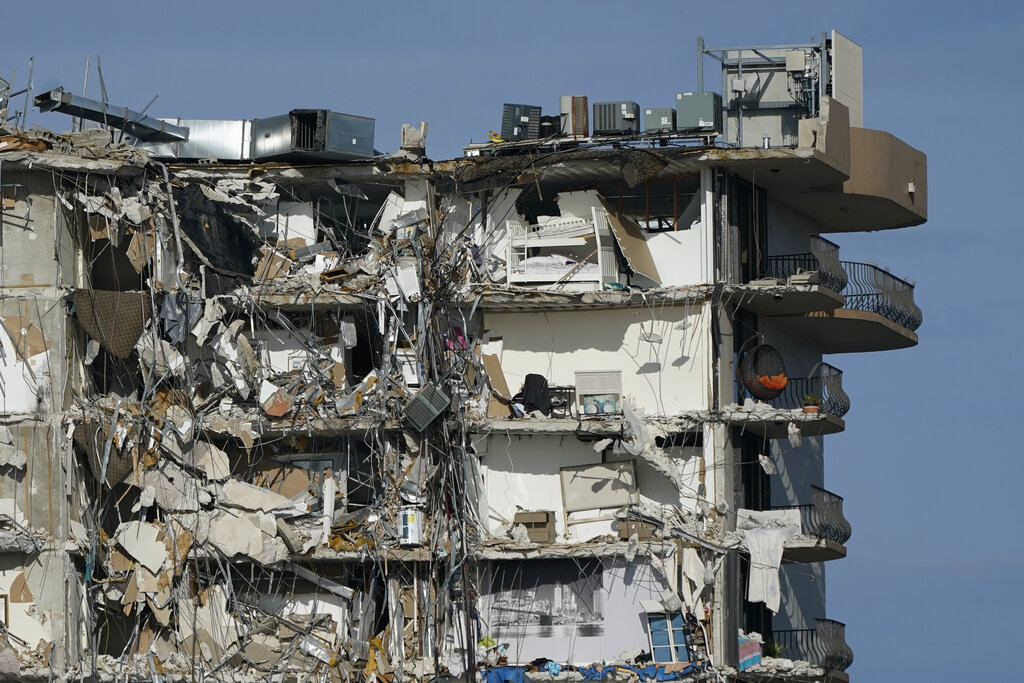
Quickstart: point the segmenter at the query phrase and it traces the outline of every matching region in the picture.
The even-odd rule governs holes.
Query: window
[[[670,613],[647,613],[648,631],[653,660],[658,663],[669,662],[686,662],[693,661],[688,648],[689,640],[689,631],[684,613],[679,612]]]

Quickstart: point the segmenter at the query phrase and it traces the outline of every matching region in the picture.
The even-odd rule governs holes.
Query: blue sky
[[[891,2],[519,2],[512,3],[104,2],[68,4],[43,1],[1,3],[0,75],[17,66],[21,84],[29,56],[36,56],[36,91],[61,85],[80,93],[86,54],[100,54],[110,100],[137,109],[159,94],[149,113],[159,116],[251,119],[301,107],[320,107],[377,118],[376,147],[385,151],[397,149],[400,123],[429,120],[428,156],[446,159],[499,125],[502,102],[535,103],[554,111],[560,94],[585,93],[593,100],[635,100],[643,106],[672,106],[674,92],[696,89],[695,42],[701,34],[711,46],[805,42],[834,27],[864,47],[865,126],[889,131],[929,155],[929,223],[906,230],[834,236],[847,260],[872,261],[918,284],[916,296],[925,316],[918,348],[895,352],[834,357],[853,402],[845,432],[826,440],[826,487],[843,496],[854,530],[847,559],[828,564],[829,616],[845,622],[856,659],[850,672],[856,680],[942,680],[958,676],[1003,678],[1017,643],[1010,640],[1022,602],[1009,583],[1024,574],[1021,532],[1011,520],[1022,515],[1023,450],[1006,429],[1019,418],[1018,395],[1024,384],[1017,274],[1023,247],[1015,186],[1021,147],[1022,88],[1012,49],[1024,29],[1024,12],[1017,3]],[[65,130],[67,117],[31,113],[29,122]],[[100,93],[94,70],[89,94]]]

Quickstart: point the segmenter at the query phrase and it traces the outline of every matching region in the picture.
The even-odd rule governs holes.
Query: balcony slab
[[[805,535],[799,535],[786,540],[783,552],[783,561],[794,563],[806,563],[827,561],[845,558],[847,554],[847,550],[845,546],[834,541]]]
[[[918,335],[877,313],[841,308],[828,311],[824,310],[795,316],[778,316],[774,320],[816,344],[823,354],[852,353],[892,350],[912,347],[918,344]]]
[[[843,296],[821,285],[795,285],[750,283],[741,287],[734,288],[739,299],[738,306],[755,313],[772,316],[805,314],[818,311],[831,311],[843,305]]]

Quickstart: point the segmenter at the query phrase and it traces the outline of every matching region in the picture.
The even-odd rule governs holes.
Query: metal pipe
[[[176,275],[183,269],[184,259],[182,243],[180,237],[180,232],[175,204],[168,170],[165,164],[153,160],[152,163],[161,169],[168,195],[169,210],[174,234],[177,253],[176,266]]]
[[[704,40],[702,36],[697,37],[697,92],[704,92],[703,58],[705,53],[705,49]]]

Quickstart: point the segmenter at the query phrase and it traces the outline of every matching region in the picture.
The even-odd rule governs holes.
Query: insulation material
[[[46,351],[50,346],[39,327],[23,316],[5,316],[3,320],[3,325],[9,336],[19,356],[24,360]]]
[[[512,396],[497,356],[485,354],[480,357],[485,367],[492,391],[492,396],[488,398],[487,417],[507,417],[512,413],[509,406]]]

